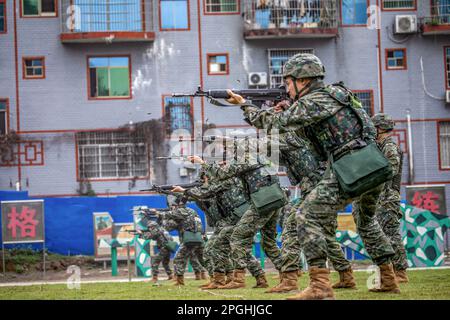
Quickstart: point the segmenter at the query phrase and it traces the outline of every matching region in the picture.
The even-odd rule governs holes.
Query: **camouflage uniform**
[[[257,117],[261,123],[270,123],[271,127],[284,131],[289,130],[295,131],[304,129],[308,139],[314,144],[324,158],[328,153],[346,145],[356,139],[363,139],[368,142],[374,142],[375,136],[375,128],[366,113],[361,109],[357,111],[364,122],[363,126],[354,115],[352,110],[332,98],[321,80],[315,79],[310,84],[302,97],[283,113],[269,114],[260,114],[256,108],[244,107],[245,116],[251,119]],[[352,200],[341,189],[336,178],[328,164],[327,170],[322,179],[308,195],[297,209],[297,222],[299,239],[309,266],[316,266],[320,268],[326,268],[326,262],[328,254],[327,238],[335,238],[335,229],[338,210],[342,210]],[[358,228],[368,251],[375,263],[380,264],[389,263],[393,253],[392,248],[375,219],[375,209],[380,189],[378,188],[366,193],[360,197],[362,208],[361,212],[363,217],[359,218]],[[329,86],[328,88],[344,98],[348,98],[347,92],[336,86]]]
[[[187,243],[183,241],[183,236],[186,231],[193,232],[201,232],[202,228],[201,222],[199,223],[197,218],[198,216],[194,209],[183,207],[179,207],[165,213],[164,216],[163,224],[166,229],[171,230],[176,229],[180,235],[181,243],[174,259],[174,264],[177,276],[183,276],[186,268],[187,261],[190,256],[196,256],[202,266],[204,265],[203,256],[203,250],[204,242],[194,242]]]
[[[141,237],[148,240],[148,239],[156,241],[158,252],[157,254],[151,257],[151,268],[153,277],[157,277],[159,273],[159,266],[162,262],[162,264],[166,272],[169,277],[172,275],[172,271],[170,267],[170,258],[172,251],[169,250],[167,246],[168,242],[173,240],[169,233],[160,226],[154,221],[149,221],[147,225],[147,229],[142,233]]]

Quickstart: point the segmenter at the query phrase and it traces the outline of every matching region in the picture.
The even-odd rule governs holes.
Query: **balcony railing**
[[[430,16],[422,18],[422,27],[424,35],[432,35],[443,34],[445,35],[450,34],[450,0],[432,0],[430,8]]]
[[[154,39],[152,12],[153,12],[153,0],[99,0],[95,1],[89,0],[62,0],[61,13],[62,24],[61,41],[66,43],[77,42],[118,42],[141,41],[153,41]]]
[[[244,35],[246,39],[269,38],[292,38],[297,37],[301,38],[318,37],[325,38],[334,37],[338,34],[337,0],[316,0],[312,1],[306,0],[292,1],[270,0],[245,0],[244,15],[245,22],[244,31]]]

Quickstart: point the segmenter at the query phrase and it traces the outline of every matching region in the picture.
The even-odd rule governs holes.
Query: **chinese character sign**
[[[1,216],[2,222],[2,240],[4,244],[12,243],[44,242],[44,200],[28,200],[26,201],[2,201],[1,206],[2,212]]]
[[[444,184],[439,186],[406,186],[406,196],[407,204],[421,209],[427,210],[434,213],[440,214],[447,215],[446,203],[445,192],[445,188]]]

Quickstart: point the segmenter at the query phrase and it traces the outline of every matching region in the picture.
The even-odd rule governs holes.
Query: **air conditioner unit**
[[[449,104],[450,104],[450,90],[446,90],[446,103]]]
[[[418,29],[418,26],[417,19],[416,15],[396,15],[395,18],[395,34],[407,34],[416,33]]]
[[[265,72],[251,72],[253,73],[249,73],[249,79],[248,77],[249,82],[249,86],[267,86],[268,84],[267,77],[267,73]]]

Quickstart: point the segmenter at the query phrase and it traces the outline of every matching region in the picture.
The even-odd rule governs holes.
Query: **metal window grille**
[[[373,116],[373,106],[372,104],[373,100],[373,96],[372,91],[361,91],[359,92],[354,92],[354,93],[358,98],[361,102],[364,109],[370,116]]]
[[[165,101],[165,113],[167,126],[166,129],[169,135],[176,130],[183,129],[189,131],[192,135],[193,131],[193,122],[191,110],[191,99],[188,97],[166,97],[164,101]]]
[[[403,50],[389,50],[387,53],[387,65],[388,69],[401,69],[405,68],[406,54],[407,53]]]
[[[383,0],[382,3],[383,9],[414,9],[415,7],[415,0]]]
[[[238,4],[237,0],[205,0],[205,9],[207,13],[232,13],[239,12]]]
[[[111,132],[85,132],[77,133],[76,138],[78,145],[78,150],[79,170],[81,178],[123,178],[142,177],[148,175],[148,159],[147,146],[143,137],[137,136],[131,132],[127,131],[113,131]]]
[[[282,74],[284,65],[290,58],[296,54],[301,53],[314,53],[314,49],[268,49],[268,59],[270,80],[270,84],[271,88],[275,88],[281,85],[283,82]]]
[[[439,128],[439,132],[440,148],[439,153],[440,151],[441,167],[444,168],[450,168],[450,122],[440,122],[439,124],[438,122]]]
[[[26,59],[25,62],[25,76],[28,77],[43,77],[44,64],[44,60],[42,59]]]

